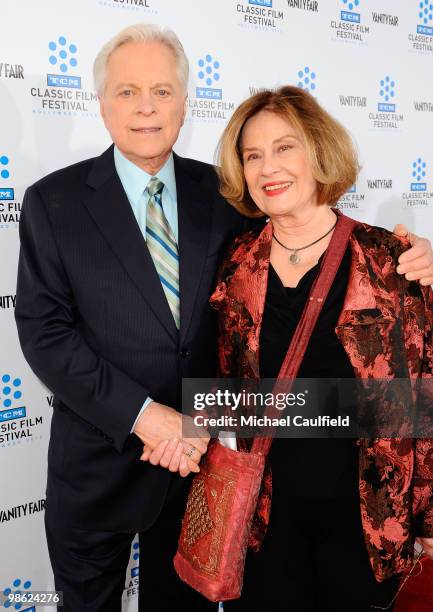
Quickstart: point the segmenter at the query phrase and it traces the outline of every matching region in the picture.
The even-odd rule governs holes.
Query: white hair
[[[107,65],[109,57],[117,48],[126,43],[159,41],[173,51],[177,65],[178,75],[185,91],[187,91],[189,71],[189,65],[188,60],[181,43],[174,31],[167,28],[163,28],[158,25],[141,23],[129,26],[122,30],[105,44],[99,52],[95,59],[93,67],[94,85],[98,95],[102,96],[105,88],[106,82]]]

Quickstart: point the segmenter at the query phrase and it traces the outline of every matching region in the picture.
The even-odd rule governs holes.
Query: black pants
[[[392,600],[398,587],[398,578],[391,579],[383,583],[377,583],[369,562],[361,526],[359,499],[357,495],[338,499],[317,500],[289,497],[277,491],[273,491],[273,499],[270,524],[260,553],[248,552],[245,573],[244,586],[241,599],[223,604],[226,612],[373,612],[372,604],[387,606]]]
[[[128,533],[94,532],[67,527],[59,524],[57,517],[52,517],[47,513],[45,522],[50,558],[55,578],[56,590],[63,591],[65,602],[61,612],[120,612],[122,595],[132,542],[134,534]],[[139,612],[177,610],[188,612],[217,612],[217,604],[210,603],[180,580],[173,569],[172,560],[175,553],[188,490],[188,481],[174,475],[163,510],[154,525],[144,533],[140,534],[140,577]]]

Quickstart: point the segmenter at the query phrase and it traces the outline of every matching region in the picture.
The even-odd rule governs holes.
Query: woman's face
[[[269,111],[261,111],[246,122],[241,137],[241,147],[244,169],[244,175],[250,195],[259,209],[269,217],[283,216],[287,215],[296,217],[303,216],[312,207],[317,206],[317,195],[316,182],[312,175],[311,166],[307,156],[305,147],[299,135],[287,120]]]

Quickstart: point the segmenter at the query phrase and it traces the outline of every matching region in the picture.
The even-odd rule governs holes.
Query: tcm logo
[[[10,175],[9,164],[9,158],[5,155],[0,155],[0,175],[1,179],[5,180],[9,179]],[[14,200],[14,189],[9,187],[0,187],[0,200]]]
[[[417,33],[426,35],[433,36],[433,3],[429,0],[420,0],[418,7],[418,16],[421,22],[417,27]]]
[[[396,107],[394,103],[391,103],[395,96],[395,81],[391,79],[391,77],[387,75],[385,78],[380,81],[380,88],[379,93],[381,100],[378,104],[378,110],[381,112],[395,112]]]
[[[132,558],[135,563],[134,567],[131,568],[131,578],[138,577],[139,575],[139,541],[138,543],[137,541],[133,543],[132,548]]]
[[[361,23],[361,17],[359,12],[355,12],[358,8],[360,4],[360,0],[341,0],[342,4],[343,4],[345,9],[341,10],[340,16],[342,21],[350,22],[355,23]]]
[[[21,385],[21,379],[17,378],[12,379],[9,374],[4,374],[1,379],[0,412],[0,423],[2,422],[26,417],[26,407],[21,405],[21,401],[22,393],[20,389]]]
[[[272,8],[272,0],[248,0],[249,2],[249,4]]]
[[[316,89],[317,84],[316,81],[316,73],[311,70],[309,66],[305,66],[304,68],[298,71],[297,75],[299,80],[297,84],[299,88],[301,88],[310,93],[313,93]]]
[[[197,72],[198,80],[204,84],[196,88],[196,97],[214,100],[222,100],[222,89],[213,87],[213,85],[218,84],[220,77],[220,62],[216,60],[208,53],[205,57],[198,60],[199,71]]]
[[[68,75],[68,71],[76,67],[78,63],[76,56],[77,50],[77,46],[73,43],[69,44],[64,36],[60,36],[57,41],[51,40],[48,45],[50,53],[48,60],[51,66],[58,68],[62,74],[47,74],[47,85],[50,86],[72,88],[81,88],[81,77]]]
[[[426,162],[419,158],[412,163],[412,177],[415,182],[411,182],[410,189],[413,193],[414,191],[420,192],[427,191],[427,183],[422,180],[426,177]]]
[[[13,582],[11,587],[7,587],[2,591],[3,599],[3,606],[5,609],[16,610],[20,610],[20,612],[37,612],[34,606],[25,608],[21,607],[26,604],[24,604],[13,600],[14,595],[21,595],[30,589],[32,584],[30,580],[23,581],[17,578]]]

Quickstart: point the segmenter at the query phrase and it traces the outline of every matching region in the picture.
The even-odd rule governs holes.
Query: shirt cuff
[[[131,430],[130,433],[133,433],[137,422],[139,418],[144,411],[151,402],[154,401],[152,398],[148,397],[145,401],[143,405],[134,422]]]

